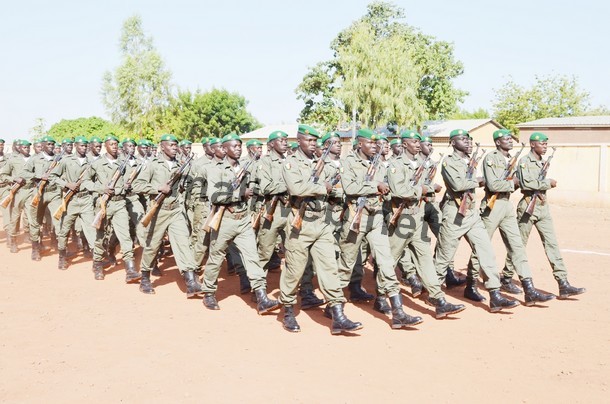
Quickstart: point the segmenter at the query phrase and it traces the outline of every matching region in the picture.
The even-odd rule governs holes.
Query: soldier
[[[10,248],[11,242],[8,231],[10,223],[9,210],[8,208],[0,207],[0,211],[2,215],[3,219],[3,228],[7,236],[7,243]],[[9,191],[9,181],[0,179],[0,201],[5,198]],[[7,157],[4,153],[5,143],[4,139],[0,139],[0,171],[7,161]]]
[[[393,157],[397,157],[401,155],[403,151],[403,148],[400,137],[395,139],[390,140],[390,146],[392,153]]]
[[[427,301],[436,308],[436,318],[442,318],[465,310],[464,304],[455,305],[447,302],[439,281],[436,275],[429,241],[423,240],[424,211],[418,207],[423,196],[430,192],[440,191],[440,184],[424,184],[422,162],[417,158],[421,149],[420,142],[420,135],[413,131],[406,131],[401,134],[403,153],[391,161],[388,173],[388,181],[392,197],[393,210],[389,226],[389,239],[394,262],[398,262],[405,250],[410,252],[409,257],[413,256],[418,263],[417,270],[421,277],[429,294]],[[377,310],[382,312],[389,311],[385,299],[378,297],[375,305]],[[403,210],[399,215],[398,209]],[[418,169],[420,174],[417,179]],[[395,223],[393,220],[396,213]]]
[[[20,186],[13,198],[12,202],[7,208],[6,213],[9,220],[9,225],[7,231],[7,242],[11,253],[18,253],[18,242],[17,237],[19,233],[19,223],[23,212],[29,218],[28,222],[32,222],[30,217],[31,211],[29,205],[36,183],[32,180],[27,180],[22,177],[23,169],[30,158],[30,142],[26,140],[19,140],[20,146],[11,154],[11,158],[7,160],[0,170],[0,182],[20,184]],[[7,195],[3,195],[3,199]]]
[[[37,140],[39,141],[35,141],[32,146],[34,151],[34,155],[35,155],[41,152],[43,147],[42,142],[41,140]]]
[[[134,156],[138,161],[141,164],[149,160],[148,154],[149,148],[149,142],[147,139],[143,139],[137,142],[137,150]]]
[[[187,139],[183,139],[179,144],[180,156],[182,160],[180,161],[183,161],[187,159],[191,154],[192,150],[192,142]]]
[[[136,158],[135,153],[136,143],[134,139],[128,137],[123,140],[122,147],[124,158],[128,158],[128,162],[125,167],[125,176],[126,180],[125,185],[126,197],[125,199],[130,221],[130,233],[133,239],[137,240],[138,245],[143,246],[145,241],[145,235],[146,231],[141,221],[145,213],[145,206],[142,202],[139,195],[133,191],[132,187],[133,183],[140,173],[147,161]]]
[[[483,161],[483,169],[486,193],[480,208],[481,218],[491,238],[496,229],[500,230],[502,239],[513,262],[525,291],[525,305],[530,306],[538,302],[544,302],[554,298],[553,294],[544,294],[534,288],[531,273],[524,246],[519,231],[513,205],[509,202],[510,195],[519,185],[518,178],[508,179],[505,172],[511,159],[509,152],[513,147],[513,140],[511,132],[505,129],[494,131],[493,138],[497,149],[486,155]],[[474,282],[471,281],[466,289],[464,296],[475,301],[481,301],[485,299],[477,292],[476,283],[479,268],[477,254],[473,252],[469,265]],[[510,278],[507,279],[503,277],[501,289],[509,293],[521,293],[520,289],[513,285]],[[496,195],[494,203],[490,203],[492,195]]]
[[[479,213],[475,208],[474,198],[467,200],[465,217],[458,212],[461,201],[478,187],[484,185],[485,180],[481,177],[475,178],[468,178],[467,174],[470,154],[472,153],[472,140],[467,130],[457,129],[450,132],[450,144],[453,148],[453,153],[444,159],[441,172],[447,190],[441,203],[443,219],[440,228],[434,257],[436,270],[440,280],[446,277],[447,268],[453,260],[461,237],[466,237],[471,246],[477,253],[482,271],[486,280],[485,285],[490,293],[490,311],[495,312],[517,306],[519,302],[508,299],[499,293],[501,285],[490,238],[480,217]],[[472,276],[469,272],[469,279],[472,283]]]
[[[327,312],[332,318],[331,333],[353,332],[362,328],[362,323],[350,321],[344,314],[343,307],[345,300],[340,284],[337,264],[334,255],[334,246],[333,227],[326,213],[326,198],[332,187],[329,181],[331,172],[326,170],[326,164],[318,179],[317,175],[317,165],[314,159],[314,155],[319,134],[315,129],[307,125],[299,125],[297,136],[299,146],[296,152],[288,158],[283,167],[283,175],[290,198],[292,209],[287,220],[291,224],[297,211],[302,211],[302,221],[300,229],[291,226],[286,242],[286,266],[280,276],[280,301],[284,305],[283,328],[291,332],[300,332],[300,327],[296,320],[293,307],[296,302],[296,291],[310,257],[316,269],[321,291],[328,302]]]
[[[299,146],[298,142],[288,142],[288,146],[287,150],[286,155],[289,156],[295,153]]]
[[[97,160],[100,156],[101,149],[102,145],[102,141],[99,137],[95,136],[94,136],[90,138],[89,143],[89,152],[88,157],[91,162]]]
[[[208,183],[207,194],[210,201],[215,206],[218,223],[217,229],[211,228],[210,238],[209,255],[203,277],[203,289],[205,293],[203,301],[204,306],[211,310],[218,310],[219,306],[215,296],[219,271],[230,243],[234,244],[238,250],[248,278],[255,294],[258,314],[264,314],[279,308],[279,302],[268,298],[266,290],[266,276],[256,252],[256,239],[252,229],[247,199],[253,195],[253,190],[247,187],[250,181],[245,167],[240,166],[239,159],[241,155],[241,140],[237,134],[232,133],[223,137],[221,143],[226,155],[225,160],[212,163],[208,169]]]
[[[158,209],[147,227],[143,245],[144,249],[142,254],[140,292],[153,295],[155,291],[150,281],[150,274],[156,261],[157,254],[166,232],[169,237],[177,266],[185,281],[187,297],[192,297],[203,293],[201,286],[196,280],[195,271],[197,267],[190,245],[187,220],[183,207],[183,201],[180,192],[180,177],[174,177],[180,173],[183,166],[176,158],[178,147],[177,139],[172,134],[163,134],[160,139],[160,152],[158,157],[146,164],[133,184],[134,192],[147,195],[152,199],[161,193],[166,195],[162,204]]]
[[[517,205],[517,216],[519,220],[519,229],[524,246],[526,245],[533,226],[537,229],[543,244],[545,252],[553,271],[553,275],[559,286],[559,299],[566,299],[572,296],[587,292],[585,288],[579,288],[571,286],[567,278],[567,269],[560,252],[549,207],[546,198],[546,191],[557,186],[556,180],[540,176],[545,162],[542,157],[547,153],[548,138],[544,133],[534,132],[530,137],[530,153],[520,159],[517,171],[517,175],[523,196]],[[510,279],[517,270],[517,264],[514,257],[509,255],[503,277]],[[531,215],[525,212],[532,198],[538,198]],[[526,303],[527,301],[527,288],[526,290]]]
[[[90,224],[94,221],[93,206],[93,198],[90,192],[81,187],[90,165],[86,153],[88,143],[87,139],[81,136],[77,136],[74,141],[75,145],[75,154],[64,157],[57,166],[51,173],[50,180],[68,192],[73,192],[71,199],[67,202],[65,200],[65,194],[62,203],[67,205],[61,218],[60,232],[58,234],[58,250],[59,256],[58,269],[63,270],[68,268],[66,248],[68,235],[77,218],[80,218],[85,224],[82,228],[86,241],[91,249],[95,245],[95,229]]]
[[[59,187],[49,181],[49,176],[53,166],[61,159],[61,154],[55,155],[56,141],[52,138],[48,136],[41,139],[43,143],[43,151],[29,159],[24,166],[20,177],[27,181],[33,180],[37,182],[43,181],[47,184],[43,189],[36,206],[33,202],[33,198],[26,208],[30,210],[29,218],[30,220],[30,237],[32,245],[32,252],[31,256],[32,260],[39,261],[41,258],[41,226],[47,210],[55,212],[61,203],[61,193]],[[59,220],[52,218],[52,223],[57,235],[60,230],[60,225]],[[40,189],[33,194],[40,193]]]
[[[133,245],[129,229],[129,216],[126,206],[125,198],[126,194],[123,161],[118,158],[118,138],[111,134],[104,138],[106,154],[93,162],[82,187],[90,192],[94,192],[101,196],[97,199],[96,208],[101,216],[102,203],[105,203],[105,211],[96,233],[96,239],[94,247],[92,269],[96,280],[104,280],[103,265],[102,260],[105,252],[104,241],[109,235],[104,234],[110,231],[108,224],[112,224],[112,230],[119,243],[126,271],[125,283],[137,282],[142,275],[136,270]]]
[[[66,156],[70,155],[74,152],[73,151],[74,142],[72,138],[65,138],[67,139],[63,139],[61,143],[62,148],[64,151]]]
[[[358,146],[358,151],[348,156],[345,160],[341,181],[346,197],[348,208],[339,243],[341,250],[339,269],[341,276],[342,285],[347,287],[363,241],[367,241],[372,254],[379,268],[376,276],[378,296],[388,295],[391,303],[392,328],[397,329],[414,326],[422,322],[422,318],[418,316],[413,317],[406,314],[402,307],[402,297],[394,269],[395,265],[393,261],[389,241],[387,237],[388,232],[384,220],[382,206],[382,197],[390,192],[388,185],[384,180],[384,170],[378,170],[375,164],[380,164],[374,161],[381,155],[382,151],[377,143],[377,135],[369,129],[360,129],[357,134]],[[359,226],[354,219],[361,214],[361,220]]]

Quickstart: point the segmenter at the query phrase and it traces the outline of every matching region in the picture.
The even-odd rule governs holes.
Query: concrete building
[[[494,120],[488,118],[484,119],[451,120],[437,121],[425,121],[420,132],[432,138],[434,144],[447,144],[449,141],[449,136],[450,132],[456,129],[463,129],[469,132],[475,142],[479,142],[483,144],[493,143],[492,136],[493,132],[504,127]]]
[[[573,117],[553,118],[544,118],[533,121],[518,124],[520,139],[526,140],[534,132],[542,132],[549,136],[549,142],[559,144],[593,144],[610,143],[610,116],[571,116]]]

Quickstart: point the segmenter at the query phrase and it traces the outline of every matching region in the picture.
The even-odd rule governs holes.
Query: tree
[[[31,136],[33,141],[36,141],[45,136],[47,131],[46,130],[46,123],[44,119],[45,118],[36,118],[35,122],[35,126],[30,129],[29,132]]]
[[[348,120],[354,106],[361,124],[369,126],[393,122],[405,127],[419,123],[425,119],[442,119],[455,110],[458,102],[462,101],[466,93],[454,87],[452,80],[464,72],[462,64],[454,59],[452,44],[442,41],[438,41],[403,22],[404,10],[390,3],[374,2],[369,5],[366,14],[346,29],[340,32],[330,45],[335,54],[331,60],[319,63],[308,72],[296,90],[297,98],[304,101],[305,105],[300,115],[301,120],[316,123],[329,129],[337,127],[337,121]]]
[[[98,117],[92,117],[86,118],[82,118],[68,120],[64,119],[59,122],[52,125],[48,132],[48,134],[58,141],[68,138],[73,138],[76,136],[84,136],[88,138],[92,136],[97,136],[102,138],[107,134],[112,133],[121,138],[127,137],[127,131],[124,129],[108,121]]]
[[[165,125],[169,131],[192,141],[198,141],[204,136],[222,136],[233,131],[240,133],[249,132],[261,126],[259,122],[246,110],[247,102],[245,98],[237,93],[232,93],[223,89],[214,89],[206,93],[185,91],[179,91],[177,97],[173,98],[165,116]]]
[[[104,74],[102,91],[103,101],[111,117],[112,121],[141,136],[155,133],[160,131],[164,108],[168,106],[170,101],[170,85],[171,73],[166,68],[161,56],[154,48],[152,38],[145,35],[142,29],[142,22],[139,16],[133,16],[124,21],[120,42],[120,48],[122,55],[122,64],[112,73],[108,71]]]
[[[590,96],[588,92],[581,89],[575,76],[549,76],[543,77],[535,76],[535,82],[531,88],[526,88],[517,84],[511,79],[495,92],[494,115],[499,123],[512,130],[517,130],[517,124],[547,117],[560,117],[584,115],[593,112],[603,112],[606,107],[600,107],[596,110],[591,110],[589,100]]]
[[[446,117],[448,119],[458,120],[465,119],[480,119],[491,118],[491,114],[486,110],[482,108],[477,109],[472,111],[468,111],[464,109],[460,109]]]

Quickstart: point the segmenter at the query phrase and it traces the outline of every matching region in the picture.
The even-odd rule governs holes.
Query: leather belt
[[[126,198],[122,195],[116,195],[111,197],[110,196],[109,201],[120,201],[125,199]]]

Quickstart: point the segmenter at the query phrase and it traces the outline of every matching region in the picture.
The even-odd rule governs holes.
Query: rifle
[[[91,225],[97,229],[100,229],[102,222],[106,215],[106,209],[107,203],[110,197],[107,193],[104,193],[100,199],[100,211],[96,215]],[[114,173],[109,182],[106,188],[115,188],[116,184],[121,176],[127,163],[131,156],[131,153],[127,157],[117,169]]]
[[[8,195],[4,198],[1,200],[0,205],[2,208],[6,208],[10,205],[13,200],[15,195],[20,188],[25,184],[25,179],[21,184],[17,183],[14,183],[11,188]]]
[[[329,145],[324,151],[321,157],[317,160],[310,177],[310,182],[317,183],[323,170],[325,165],[325,161],[335,140],[331,140],[331,142]],[[297,230],[300,231],[302,224],[303,219],[309,198],[298,198],[301,202],[301,204],[295,215],[291,224],[292,227]]]
[[[219,205],[215,210],[214,215],[210,211],[210,215],[204,226],[204,232],[211,229],[218,231],[221,222],[226,209],[226,205]],[[258,154],[255,154],[240,170],[234,179],[232,180],[230,185],[231,189],[231,193],[239,188],[244,177],[250,165],[259,158]],[[207,225],[207,230],[205,228],[206,224]]]
[[[480,143],[476,143],[476,149],[469,161],[467,169],[466,178],[467,180],[471,180],[476,172],[476,169],[480,160],[483,156],[485,152],[485,149],[481,150],[481,155],[477,157],[478,153],[479,153]],[[467,209],[468,201],[473,199],[472,192],[474,191],[471,189],[467,189],[469,190],[464,191],[459,205],[458,214],[464,217],[466,214]]]
[[[524,214],[527,214],[531,216],[534,212],[535,207],[537,199],[543,199],[541,195],[539,190],[536,190],[532,195],[529,203],[526,209]],[[542,167],[539,176],[538,180],[541,181],[545,179],[550,166],[550,162],[555,154],[556,147],[552,147],[553,152],[545,162]]]
[[[210,225],[215,214],[217,209],[217,207],[216,205],[212,205],[209,213],[205,223],[204,222],[203,231],[205,232],[209,232],[210,230]]]
[[[258,230],[261,222],[261,218],[262,218],[270,223],[273,222],[273,216],[278,204],[280,199],[279,195],[274,195],[271,200],[269,208],[267,209],[266,203],[264,203],[253,218],[252,221],[252,227],[254,230]]]
[[[502,176],[502,180],[512,180],[514,176],[515,172],[515,167],[518,161],[518,158],[524,149],[525,147],[525,143],[522,143],[522,147],[515,156],[512,157],[507,164],[507,166]],[[492,210],[495,204],[498,194],[498,192],[496,192],[488,199],[487,204],[488,209]]]
[[[48,182],[48,179],[42,179],[39,183],[37,193],[33,198],[31,202],[31,207],[37,207],[44,192],[44,190]],[[62,152],[58,155],[56,155],[46,171],[44,175],[48,175],[57,165],[65,153],[65,149],[62,149]]]
[[[60,220],[63,214],[67,209],[67,205],[76,192],[72,190],[69,190],[64,197],[61,204],[54,213],[53,216],[55,219]],[[84,180],[85,174],[90,170],[90,165],[79,175],[77,182],[77,189],[79,188]]]
[[[167,196],[165,193],[158,193],[157,195],[151,204],[150,208],[144,217],[142,218],[141,223],[145,227],[147,227]],[[192,160],[194,156],[194,153],[191,153],[188,158],[184,161],[183,165],[175,172],[172,175],[166,184],[171,188],[173,187],[182,176],[187,167],[189,167]]]
[[[430,160],[430,154],[418,168],[413,175],[410,181],[411,188],[412,187],[416,186],[420,180],[426,165]],[[397,209],[393,214],[389,221],[389,225],[395,226],[397,221],[406,207],[408,202],[404,199],[400,204]]]
[[[350,231],[359,232],[363,211],[366,205],[366,201],[367,201],[365,196],[360,196],[357,200],[356,209],[354,217],[350,225]],[[377,166],[379,163],[381,155],[381,151],[379,151],[373,158],[368,168],[367,172],[365,176],[365,181],[371,181],[374,177],[377,170]]]

